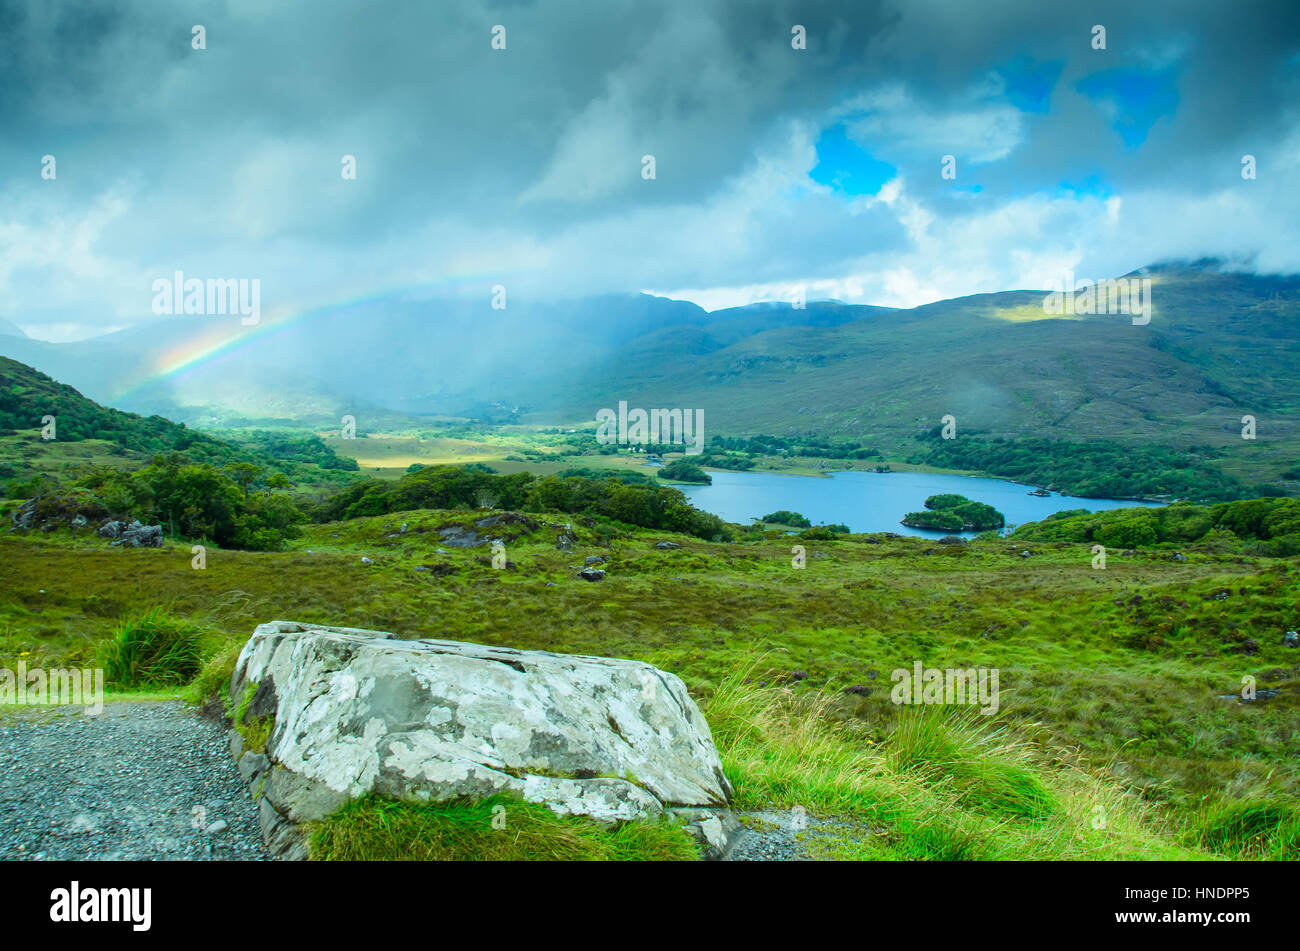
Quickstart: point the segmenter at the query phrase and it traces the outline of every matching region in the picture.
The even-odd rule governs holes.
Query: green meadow
[[[967,545],[939,545],[925,539],[851,535],[819,542],[753,529],[726,543],[559,513],[481,530],[504,539],[509,564],[493,569],[486,546],[466,549],[444,545],[437,529],[472,525],[489,510],[417,510],[306,526],[285,551],[255,553],[208,548],[205,568],[196,570],[188,542],[153,550],[116,550],[94,535],[67,531],[0,535],[0,665],[85,666],[99,662],[141,613],[153,610],[185,628],[206,668],[185,688],[117,681],[116,697],[181,693],[198,702],[219,688],[255,624],[278,618],[387,630],[402,634],[646,660],[681,676],[707,713],[743,810],[791,809],[843,820],[842,833],[816,838],[814,853],[837,858],[1300,857],[1299,655],[1280,641],[1294,621],[1300,580],[1294,560],[1253,555],[1220,540],[1178,547],[1162,544],[1112,555],[1099,571],[1087,542],[979,539]],[[318,833],[320,858],[457,854],[446,810],[483,808],[468,802],[431,809],[384,803],[385,836],[361,835],[377,817],[352,810]],[[891,702],[891,672],[917,663],[940,668],[998,668],[1001,709],[991,718],[965,708],[901,706]],[[556,856],[623,857],[602,830],[560,824]],[[644,835],[646,857],[680,856],[661,829]],[[575,573],[590,554],[605,556],[606,580],[587,583]],[[572,551],[556,550],[557,528],[567,522],[579,540]],[[1238,703],[1244,678],[1252,678],[1267,699]],[[795,541],[807,547],[806,568],[791,564]],[[661,539],[683,547],[657,551]]]

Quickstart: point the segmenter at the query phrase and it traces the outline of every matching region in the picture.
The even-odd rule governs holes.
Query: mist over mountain
[[[0,338],[0,351],[75,386],[94,399],[138,413],[157,413],[203,426],[238,418],[333,425],[341,414],[407,414],[579,425],[593,421],[597,410],[626,399],[630,405],[703,407],[711,434],[803,433],[897,444],[953,413],[965,432],[1206,444],[1238,438],[1242,413],[1258,415],[1270,441],[1297,438],[1300,279],[1235,273],[1201,261],[1143,269],[1152,282],[1150,322],[1141,326],[1125,314],[1050,314],[1041,289],[968,296],[907,309],[811,301],[803,307],[773,301],[709,313],[692,303],[645,295],[613,295],[556,303],[468,301],[376,301],[243,328],[235,318],[177,317],[84,341],[59,345],[12,336]]]

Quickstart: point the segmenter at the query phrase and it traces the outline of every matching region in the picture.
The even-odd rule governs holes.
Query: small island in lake
[[[909,513],[902,519],[902,524],[914,528],[944,531],[982,531],[1001,528],[1006,524],[1003,514],[987,504],[973,501],[961,495],[953,493],[944,493],[928,497],[924,503],[926,511]]]
[[[684,459],[678,459],[660,468],[657,473],[658,478],[670,481],[684,482],[700,484],[712,484],[712,477],[697,465]]]

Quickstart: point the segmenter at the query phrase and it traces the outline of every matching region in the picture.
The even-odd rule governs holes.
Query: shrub
[[[761,521],[768,523],[789,525],[800,528],[808,528],[812,525],[811,521],[799,513],[787,510],[779,510],[762,517]]]
[[[1144,509],[1137,510],[1121,510],[1128,516],[1109,521],[1099,527],[1094,534],[1095,540],[1108,547],[1135,548],[1155,544],[1159,539],[1159,521],[1157,516]]]
[[[201,666],[201,630],[196,624],[168,615],[159,607],[122,620],[103,648],[102,662],[107,680],[120,686],[133,687],[147,685],[179,685],[187,683],[199,673]]]
[[[960,494],[948,493],[942,493],[928,497],[923,504],[925,508],[935,510],[955,508],[965,504],[970,500]]]

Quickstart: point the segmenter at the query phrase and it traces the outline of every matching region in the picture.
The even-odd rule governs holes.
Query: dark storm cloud
[[[1269,215],[1296,204],[1280,185],[1295,169],[1300,7],[1293,3],[1093,3],[1062,11],[1040,2],[708,2],[384,3],[60,3],[0,2],[0,198],[0,277],[11,301],[4,315],[38,332],[40,323],[111,324],[143,319],[141,283],[176,266],[234,274],[265,273],[285,298],[328,297],[399,284],[458,289],[509,279],[537,293],[689,288],[822,280],[881,290],[903,271],[915,294],[988,288],[961,279],[977,230],[987,234],[978,253],[1005,261],[1042,252],[1110,268],[1173,252],[1258,254],[1264,262],[1286,262],[1296,243]],[[898,170],[899,186],[879,200],[843,194],[809,179],[821,133],[839,122],[870,158]],[[1127,241],[1093,230],[1100,202],[1114,196],[1185,224],[1171,237],[1147,222],[1123,223]],[[1216,236],[1193,207],[1220,191],[1242,221],[1236,233]],[[1239,159],[1248,151],[1258,157],[1261,179],[1243,191]],[[1066,229],[1041,240],[1017,223],[1022,219]],[[1025,270],[995,270],[968,262],[989,280],[1011,281]],[[40,180],[39,159],[57,155],[58,182]],[[938,175],[943,154],[958,159],[956,183]],[[357,156],[357,181],[339,177],[343,154]],[[657,180],[641,180],[641,155],[655,155]],[[807,50],[791,50],[792,25],[807,28]],[[1091,49],[1092,25],[1107,27],[1107,50]],[[507,50],[490,49],[493,25],[506,26]],[[192,25],[205,26],[207,50],[190,49]],[[1024,76],[1048,77],[1029,97]],[[1139,95],[1165,83],[1164,99]]]

